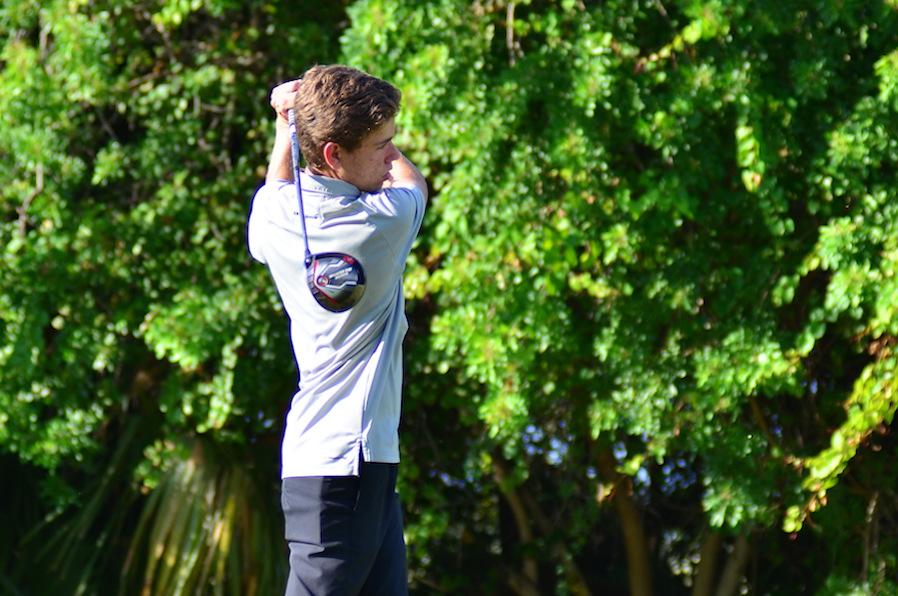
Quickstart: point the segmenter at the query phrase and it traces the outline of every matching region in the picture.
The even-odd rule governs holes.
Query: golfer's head
[[[387,82],[350,67],[333,65],[313,67],[304,74],[297,96],[296,108],[298,133],[303,154],[312,170],[350,182],[362,190],[371,191],[379,189],[387,179],[391,163],[400,156],[392,141],[395,131],[395,116],[399,108],[401,95],[398,89]]]

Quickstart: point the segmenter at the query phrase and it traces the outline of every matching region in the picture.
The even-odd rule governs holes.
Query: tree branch
[[[21,238],[25,237],[27,230],[27,212],[33,199],[37,197],[44,189],[44,175],[43,164],[40,163],[36,165],[35,176],[36,177],[34,190],[25,198],[20,206],[17,210],[18,214],[18,230]]]
[[[869,574],[869,566],[871,550],[875,553],[876,549],[876,545],[875,541],[872,537],[879,492],[875,491],[870,499],[866,511],[866,520],[864,536],[864,548],[862,562],[862,568],[860,576],[860,580],[863,582],[867,581]]]
[[[526,547],[534,542],[534,534],[522,500],[516,489],[509,482],[508,464],[499,455],[494,455],[492,459],[493,465],[493,476],[501,492],[511,508],[522,544]],[[538,585],[538,565],[536,559],[531,555],[525,554],[523,558],[523,575],[529,584]]]
[[[548,538],[551,542],[551,553],[553,558],[562,564],[570,592],[575,596],[587,596],[591,594],[584,576],[571,554],[563,544],[552,537],[555,527],[531,493],[522,486],[518,486],[515,493],[523,506],[523,514],[526,519],[533,519],[541,535]],[[494,470],[497,463],[506,479],[508,476],[508,464],[499,455],[493,454]],[[515,516],[518,515],[511,506]]]
[[[632,480],[627,476],[618,472],[616,459],[609,448],[599,448],[597,457],[599,472],[605,481],[613,484],[611,499],[612,499],[620,521],[626,547],[630,592],[631,596],[652,596],[652,581],[648,546],[640,513],[632,498]]]
[[[508,2],[506,16],[506,43],[509,54],[509,64],[514,67],[516,60],[516,47],[514,37],[514,20],[515,2]]]
[[[531,579],[512,568],[505,566],[503,572],[505,576],[506,582],[513,592],[522,596],[540,596],[539,587]]]
[[[583,574],[570,553],[563,544],[557,541],[553,541],[551,549],[553,557],[562,563],[570,591],[576,596],[587,596],[591,594]],[[554,526],[537,502],[529,492],[523,492],[522,498],[530,513],[536,522],[542,534],[548,536],[552,534]]]

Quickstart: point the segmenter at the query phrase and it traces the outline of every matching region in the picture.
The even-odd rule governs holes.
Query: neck
[[[339,179],[337,175],[332,171],[330,167],[320,168],[309,164],[306,169],[309,173],[319,176],[323,176],[336,179]]]

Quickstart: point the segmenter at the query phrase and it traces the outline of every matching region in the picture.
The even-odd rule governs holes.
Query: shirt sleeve
[[[267,263],[264,250],[265,238],[267,237],[266,230],[269,220],[266,210],[269,199],[269,185],[262,185],[257,191],[251,203],[247,226],[247,245],[250,255],[256,260],[262,263]]]
[[[411,187],[390,187],[384,189],[380,192],[370,196],[373,205],[384,217],[380,230],[391,248],[397,260],[397,265],[403,266],[422,224],[426,202],[423,195],[419,189]]]

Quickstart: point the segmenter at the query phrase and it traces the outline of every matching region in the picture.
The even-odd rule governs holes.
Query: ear
[[[338,172],[342,167],[341,159],[342,149],[337,143],[330,141],[324,145],[322,152],[324,160],[328,167],[334,172]]]

